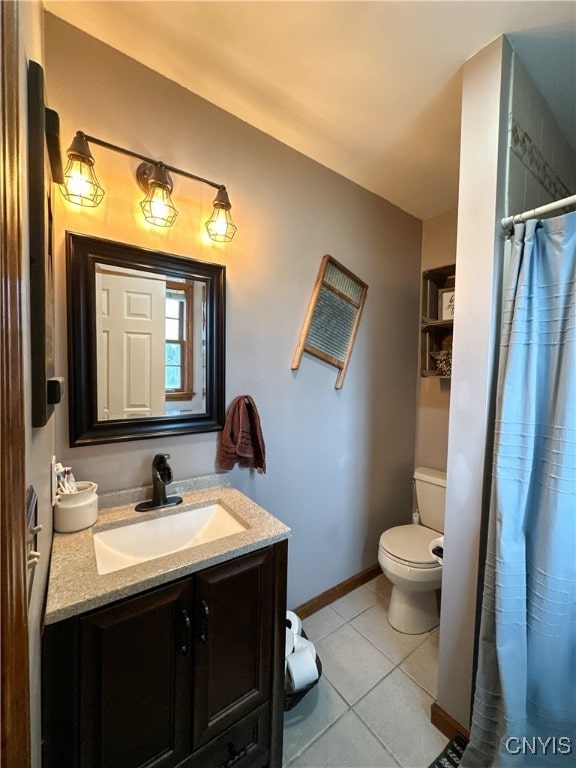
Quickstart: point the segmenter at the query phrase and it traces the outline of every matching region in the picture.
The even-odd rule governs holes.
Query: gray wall
[[[409,519],[415,429],[421,222],[85,34],[47,14],[46,21],[47,96],[49,105],[60,113],[63,148],[78,129],[227,184],[239,232],[228,247],[206,242],[200,233],[214,190],[176,177],[173,197],[181,215],[170,231],[154,230],[143,225],[138,203],[142,195],[133,178],[137,162],[94,146],[97,174],[108,192],[98,210],[72,209],[56,190],[54,207],[57,302],[58,372],[66,376],[66,344],[64,234],[66,229],[227,264],[227,403],[237,394],[252,393],[259,408],[267,449],[268,471],[264,476],[235,468],[231,482],[291,527],[288,604],[295,606],[376,562],[378,536],[386,528]],[[336,369],[305,355],[299,370],[292,373],[290,365],[320,261],[328,252],[369,284],[368,297],[343,390],[335,391]],[[59,409],[56,422],[57,459],[73,466],[77,478],[95,480],[103,490],[149,483],[151,457],[159,450],[171,452],[176,479],[215,471],[217,433],[74,449],[68,447],[66,407]]]

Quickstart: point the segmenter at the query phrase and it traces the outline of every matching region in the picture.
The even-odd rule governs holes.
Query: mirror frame
[[[221,430],[224,424],[225,366],[225,266],[146,249],[136,246],[70,232],[66,233],[68,348],[69,400],[69,443],[71,447]],[[97,263],[130,268],[156,273],[160,272],[170,277],[202,280],[206,285],[206,411],[199,414],[99,421],[97,415],[97,382],[96,291],[95,272]]]

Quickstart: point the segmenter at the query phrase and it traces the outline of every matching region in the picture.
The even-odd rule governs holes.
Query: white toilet
[[[444,532],[446,473],[424,467],[415,468],[414,477],[421,524],[400,525],[386,531],[380,536],[378,560],[383,572],[393,584],[387,621],[398,631],[409,634],[425,633],[439,624],[439,618],[435,591],[441,587],[442,567],[429,553],[429,544]]]

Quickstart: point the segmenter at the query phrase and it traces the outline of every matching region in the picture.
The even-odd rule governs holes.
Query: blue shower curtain
[[[470,741],[460,768],[497,768],[501,766],[576,766],[576,355],[576,212],[541,222],[534,220],[515,226],[513,249],[504,300],[494,445],[493,471],[478,660]]]

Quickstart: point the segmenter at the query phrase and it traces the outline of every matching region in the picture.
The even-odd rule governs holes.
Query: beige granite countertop
[[[236,489],[232,488],[225,474],[217,474],[171,484],[167,490],[168,495],[180,494],[184,504],[153,512],[135,512],[136,502],[152,497],[150,489],[134,489],[100,495],[98,519],[93,527],[74,533],[54,535],[48,589],[45,623],[50,624],[136,594],[149,588],[165,584],[200,570],[290,537],[290,529]],[[246,526],[247,530],[204,544],[133,565],[104,575],[98,575],[93,539],[93,533],[127,524],[139,522],[216,502],[222,505]]]

